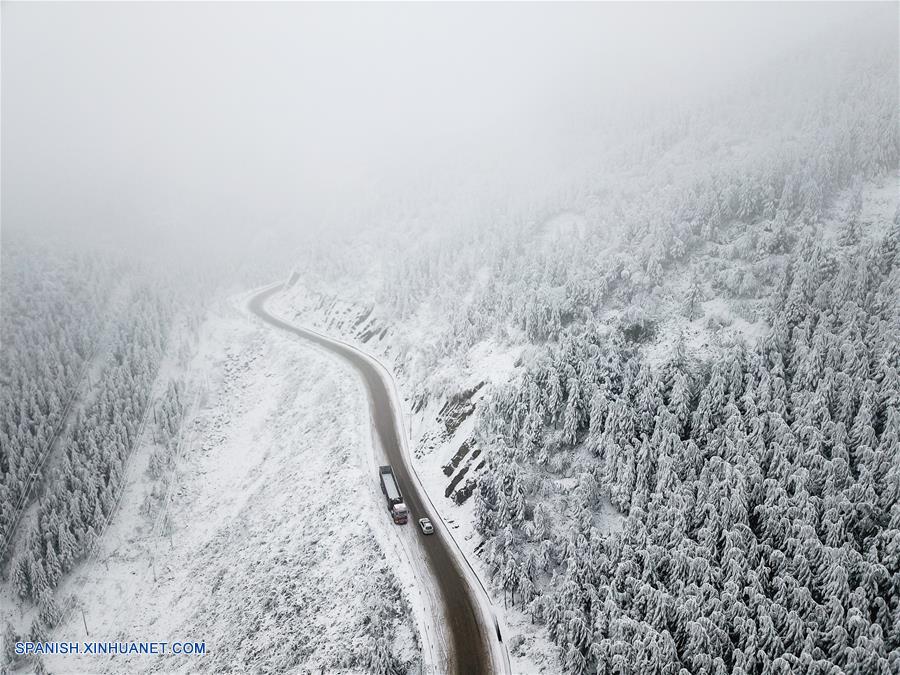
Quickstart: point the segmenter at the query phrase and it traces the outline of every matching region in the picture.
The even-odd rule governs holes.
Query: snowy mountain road
[[[362,376],[370,403],[375,431],[388,461],[393,468],[410,513],[410,524],[406,526],[415,528],[418,518],[427,517],[438,527],[435,536],[419,537],[419,544],[433,578],[432,583],[439,591],[451,644],[446,646],[448,672],[464,674],[507,672],[509,667],[505,647],[498,642],[500,635],[485,595],[479,595],[480,588],[476,587],[465,567],[465,563],[450,537],[409,465],[402,438],[403,430],[393,405],[391,392],[377,362],[352,346],[307,329],[295,326],[269,313],[265,308],[266,301],[283,287],[279,285],[261,290],[251,297],[248,306],[253,313],[268,324],[293,334],[343,358]]]

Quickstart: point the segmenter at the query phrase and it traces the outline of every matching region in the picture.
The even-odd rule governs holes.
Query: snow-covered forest
[[[489,541],[485,554],[500,586],[547,628],[570,672],[698,672],[828,672],[835,665],[845,672],[891,673],[900,665],[898,565],[900,561],[900,403],[897,285],[900,268],[900,238],[896,229],[882,240],[830,250],[810,239],[798,245],[770,316],[771,328],[754,347],[736,344],[712,358],[694,362],[676,345],[671,358],[658,369],[643,363],[638,350],[588,333],[565,340],[541,363],[492,398],[489,411],[482,416],[491,452],[477,492],[477,528]],[[593,527],[595,505],[607,497],[626,518],[623,533],[607,539]],[[548,526],[554,520],[568,523],[557,531]],[[564,506],[554,497],[564,492],[569,495]],[[564,490],[560,476],[571,479]]]
[[[858,236],[863,183],[895,172],[898,159],[895,46],[890,29],[871,29],[866,42],[854,34],[831,50],[798,50],[787,64],[779,62],[704,102],[659,114],[654,122],[640,121],[598,136],[595,169],[561,186],[537,187],[525,198],[502,194],[433,197],[434,188],[421,200],[393,205],[369,234],[350,239],[342,249],[315,240],[298,263],[317,291],[356,282],[383,317],[401,321],[418,312],[451,318],[429,333],[430,344],[410,346],[426,355],[422,373],[448,354],[457,354],[494,334],[535,343],[558,339],[564,326],[578,327],[618,310],[625,322],[664,313],[666,303],[690,304],[691,295],[727,297],[750,323],[763,314],[758,307],[780,280],[787,255],[805,231],[830,240],[836,227],[846,228],[845,238]],[[853,194],[841,213],[825,212],[845,189]]]
[[[423,673],[454,662],[455,623],[484,622],[493,647],[517,672],[586,675],[890,675],[900,672],[900,37],[894,8],[717,8],[545,6],[330,6],[191,6],[4,9],[3,233],[0,260],[0,672],[322,672]],[[379,468],[388,457],[369,376],[285,331],[250,306],[264,286],[282,281],[266,302],[274,317],[348,342],[383,362],[408,468],[403,494],[433,508],[437,535],[392,522],[385,512]],[[113,640],[195,638],[211,645],[203,659],[19,657],[15,642],[88,638]],[[479,600],[453,607],[427,548],[447,545],[447,566]]]
[[[455,445],[434,462],[449,476],[470,447],[478,448],[466,478],[474,489],[474,526],[484,543],[477,550],[499,600],[527,616],[557,647],[556,665],[571,673],[892,673],[900,668],[900,237],[897,46],[893,29],[873,29],[861,38],[834,36],[835,49],[804,48],[707,101],[645,119],[579,180],[519,202],[500,201],[405,205],[398,220],[347,242],[339,256],[315,246],[299,261],[291,305],[298,316],[348,335],[393,360],[415,411],[471,397],[471,382],[496,380],[475,410],[475,429],[450,464]],[[476,356],[488,345],[520,353],[513,368],[498,376]],[[609,531],[608,504],[622,521]]]
[[[17,633],[8,625],[7,634],[45,638],[65,610],[53,592],[70,569],[93,554],[99,538],[115,515],[123,487],[124,469],[148,419],[151,390],[157,377],[173,312],[172,295],[153,291],[152,277],[142,277],[99,254],[63,251],[59,246],[22,239],[3,249],[3,395],[0,466],[2,498],[4,574],[19,598],[38,609],[28,631]],[[163,416],[154,425],[160,434],[171,434]]]
[[[3,534],[3,560],[9,559],[9,543],[22,508],[27,500],[34,497],[29,486],[42,478],[43,461],[90,362],[103,319],[102,304],[109,291],[110,281],[100,267],[89,260],[57,255],[52,251],[31,252],[3,246],[2,283],[4,320],[2,324],[2,420],[0,430],[3,450],[0,490],[0,524]]]
[[[41,600],[79,557],[90,552],[97,536],[114,512],[127,457],[141,430],[148,410],[149,396],[162,356],[166,331],[167,310],[145,290],[136,293],[130,300],[128,313],[116,318],[122,321],[112,339],[110,359],[101,372],[92,395],[93,400],[76,417],[69,442],[65,446],[59,467],[47,485],[36,516],[36,522],[28,536],[28,553],[19,558],[14,567],[14,580],[20,596]]]

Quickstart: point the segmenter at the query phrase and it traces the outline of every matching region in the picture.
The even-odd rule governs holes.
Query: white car
[[[418,521],[420,528],[424,534],[428,535],[434,533],[434,528],[429,518],[420,518]]]

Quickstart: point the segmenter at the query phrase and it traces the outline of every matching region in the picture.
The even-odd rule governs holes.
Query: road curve
[[[447,650],[449,657],[448,672],[469,675],[495,672],[492,664],[491,631],[483,625],[474,590],[468,582],[460,562],[451,549],[452,543],[447,541],[439,528],[434,535],[420,539],[443,604],[451,642]],[[372,362],[348,345],[331,340],[324,336],[293,325],[269,313],[265,308],[266,299],[283,289],[281,284],[253,295],[247,307],[265,322],[298,336],[343,358],[362,376],[372,408],[372,416],[378,437],[396,476],[410,512],[410,522],[403,527],[417,527],[416,520],[421,517],[428,517],[437,522],[436,514],[432,514],[427,496],[421,493],[418,481],[413,479],[404,452],[387,385]],[[374,475],[369,478],[375,482],[379,478]],[[384,518],[390,518],[385,510]]]

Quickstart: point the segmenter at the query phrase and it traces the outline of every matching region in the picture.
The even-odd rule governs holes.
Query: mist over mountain
[[[436,184],[465,201],[491,191],[519,197],[573,165],[581,168],[608,152],[610,142],[642,125],[638,120],[708,101],[711,93],[806,43],[889,10],[835,5],[804,8],[583,5],[566,7],[433,5],[420,7],[316,5],[230,6],[179,5],[129,6],[74,4],[65,7],[13,4],[4,9],[3,45],[4,225],[9,228],[63,232],[80,239],[113,239],[117,246],[138,249],[162,239],[162,253],[188,240],[200,250],[272,229],[286,236],[323,226],[365,230],[367,223],[355,213],[375,202],[416,199],[421,187]]]
[[[891,674],[900,671],[900,27],[896,3],[597,4],[7,3],[2,6],[0,314],[0,672],[215,672],[696,674]],[[66,653],[53,645],[86,639],[136,646],[126,654]],[[178,652],[139,653],[151,640],[180,645]]]

